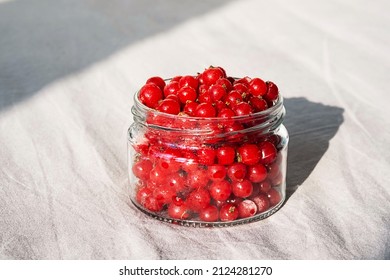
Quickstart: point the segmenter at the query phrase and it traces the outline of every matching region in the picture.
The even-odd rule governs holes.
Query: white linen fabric
[[[390,37],[390,1],[346,0],[310,1],[218,0],[202,1],[48,0],[0,0],[0,258],[5,259],[390,259],[390,113],[389,109]],[[227,228],[188,228],[157,221],[138,211],[131,203],[128,195],[127,166],[127,129],[132,122],[131,109],[133,94],[151,76],[159,75],[166,78],[181,74],[193,74],[201,71],[210,65],[223,66],[231,76],[259,77],[276,82],[285,98],[286,115],[285,124],[290,133],[288,165],[288,200],[278,212],[263,221]]]

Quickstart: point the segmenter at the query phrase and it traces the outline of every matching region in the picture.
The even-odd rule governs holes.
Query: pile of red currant
[[[282,194],[279,189],[284,179],[282,168],[282,146],[280,137],[276,134],[253,128],[262,123],[267,116],[260,113],[276,105],[279,97],[278,87],[271,81],[264,82],[261,78],[233,78],[228,76],[222,67],[211,67],[196,75],[177,76],[166,81],[159,77],[149,78],[136,96],[136,101],[148,107],[145,118],[146,128],[141,141],[133,145],[135,153],[131,167],[131,171],[133,176],[134,198],[138,206],[145,210],[173,220],[191,220],[205,222],[227,222],[250,217],[265,212],[281,202]]]

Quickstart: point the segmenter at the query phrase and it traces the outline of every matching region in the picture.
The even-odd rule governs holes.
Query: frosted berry
[[[247,200],[244,200],[238,204],[239,217],[242,218],[247,218],[253,216],[257,213],[257,205],[251,200],[245,199]]]
[[[227,203],[223,205],[222,204],[219,215],[220,216],[220,220],[225,222],[229,221],[233,221],[237,219],[239,214],[239,213],[238,209],[236,205],[232,203]]]
[[[193,191],[188,195],[187,202],[190,209],[195,212],[198,212],[207,207],[210,203],[211,198],[209,193],[207,190],[203,189],[198,189]]]
[[[267,196],[268,195],[263,194],[259,194],[259,195],[253,198],[253,200],[257,207],[258,211],[258,213],[264,212],[264,211],[268,210],[270,206],[270,202]]]

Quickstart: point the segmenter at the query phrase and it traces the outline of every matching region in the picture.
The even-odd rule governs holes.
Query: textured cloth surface
[[[389,109],[390,37],[390,1],[346,0],[312,1],[215,0],[205,1],[45,0],[0,0],[0,259],[390,259],[390,113]],[[277,83],[284,97],[287,113],[285,124],[290,133],[287,182],[289,196],[284,206],[270,218],[250,224],[218,229],[187,228],[159,222],[140,213],[130,202],[128,195],[126,130],[132,122],[131,110],[133,93],[151,76],[171,77],[178,74],[191,74],[202,70],[210,65],[221,65],[233,76],[257,76]]]

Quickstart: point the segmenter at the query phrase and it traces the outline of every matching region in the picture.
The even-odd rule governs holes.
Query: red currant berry
[[[230,196],[232,191],[231,188],[230,184],[228,181],[224,180],[225,181],[214,182],[210,185],[209,189],[211,197],[215,200],[218,201],[226,201]]]
[[[213,148],[207,147],[201,147],[203,148],[199,148],[197,152],[198,158],[198,163],[210,166],[208,165],[213,165],[215,161],[216,153],[216,152]]]
[[[180,90],[179,83],[176,81],[171,80],[165,87],[164,90],[164,96],[167,97],[169,95],[174,94],[172,95],[177,95],[179,88]]]
[[[208,103],[212,104],[213,100],[213,98],[210,92],[208,91],[200,93],[199,93],[197,101],[200,103]]]
[[[230,92],[233,88],[231,81],[230,81],[226,78],[219,78],[221,79],[217,80],[216,85],[220,85],[223,86],[226,92]]]
[[[249,115],[253,113],[253,109],[252,108],[248,103],[244,102],[239,102],[241,103],[237,103],[233,108],[233,110],[236,116],[240,116]]]
[[[277,204],[281,201],[281,196],[280,194],[276,189],[272,188],[268,191],[267,195],[268,199],[269,199],[270,203],[271,206],[275,206]]]
[[[219,212],[217,207],[213,205],[210,205],[205,208],[201,210],[199,214],[199,218],[203,221],[208,222],[214,222],[218,220],[219,216]]]
[[[268,179],[263,181],[258,184],[259,191],[262,193],[266,193],[270,190],[272,186],[270,181]]]
[[[222,146],[217,149],[216,154],[218,163],[222,165],[229,165],[233,163],[235,158],[235,150],[233,147],[229,146]]]
[[[182,152],[183,154],[184,162],[183,162],[181,167],[185,172],[189,173],[194,171],[198,169],[198,164],[197,157],[190,149],[189,151],[183,150]]]
[[[186,189],[185,182],[185,178],[181,175],[178,173],[171,173],[166,179],[166,184],[176,192],[181,192],[185,190]]]
[[[177,102],[180,102],[180,100],[178,96],[173,94],[169,94],[171,95],[166,96],[165,99],[171,99]]]
[[[244,129],[244,127],[240,122],[236,121],[230,126],[225,126],[223,131],[230,135],[226,136],[227,141],[232,142],[239,142],[243,139],[244,135],[239,132]]]
[[[251,182],[256,183],[260,182],[266,179],[267,175],[267,170],[265,166],[261,164],[255,164],[257,165],[249,166],[248,169],[248,178]]]
[[[244,198],[248,197],[252,194],[253,190],[253,186],[251,182],[248,180],[244,180],[240,181],[236,181],[232,182],[232,186],[231,186],[233,194],[237,197]]]
[[[198,94],[200,95],[205,93],[209,91],[208,90],[209,87],[204,84],[200,84],[202,85],[199,85],[198,90]]]
[[[158,201],[164,205],[171,203],[173,197],[174,198],[176,195],[176,193],[173,188],[172,188],[168,185],[163,184],[158,186],[153,190],[153,195]]]
[[[195,77],[191,76],[187,75],[189,76],[183,76],[179,81],[179,86],[180,88],[188,86],[194,88],[192,89],[197,89],[198,87],[198,79]]]
[[[162,112],[169,114],[176,115],[180,112],[180,104],[176,101],[172,99],[164,99],[157,107],[156,109],[161,112]]]
[[[182,77],[183,76],[178,75],[180,76],[176,76],[171,79],[171,82],[179,82]]]
[[[184,104],[185,104],[190,101],[195,101],[197,98],[197,94],[195,89],[191,87],[187,86],[183,86],[185,87],[180,88],[177,94],[181,103]]]
[[[253,187],[253,190],[251,196],[247,198],[251,199],[256,196],[260,193],[259,188],[259,183],[252,183]]]
[[[279,164],[277,164],[276,162],[267,166],[268,172],[268,177],[271,181],[272,182],[275,178],[279,177],[278,176],[281,172],[280,173],[280,168]]]
[[[211,201],[210,195],[208,191],[204,189],[198,189],[193,191],[188,195],[187,200],[188,205],[191,210],[195,212],[198,212],[205,208],[210,204],[210,199]]]
[[[234,124],[234,120],[232,119],[235,115],[234,111],[229,108],[225,107],[218,111],[218,115],[217,116],[222,119],[221,121],[221,125],[224,127],[230,127]]]
[[[160,77],[156,76],[157,77],[152,77],[147,80],[146,83],[147,84],[152,83],[159,87],[161,91],[163,91],[166,84],[164,80]]]
[[[271,179],[272,184],[273,186],[277,186],[283,183],[283,175],[280,171],[275,177]]]
[[[220,100],[215,102],[214,101],[214,106],[217,112],[217,116],[219,115],[220,111],[228,108],[224,102]]]
[[[265,82],[259,78],[254,78],[250,81],[248,91],[254,96],[262,96],[266,94],[267,90],[267,86]]]
[[[248,91],[248,87],[245,84],[241,83],[236,83],[233,85],[233,89],[239,92],[241,95],[247,92]]]
[[[258,112],[266,110],[268,107],[267,103],[264,99],[254,96],[250,96],[249,101],[248,103],[250,104],[255,112]]]
[[[169,205],[168,210],[168,214],[171,218],[176,219],[185,220],[189,218],[190,216],[190,211],[186,203],[175,203],[174,201]]]
[[[173,173],[179,171],[181,167],[182,155],[181,151],[178,149],[171,148],[167,148],[163,151],[165,152],[158,153],[156,154],[157,160],[156,159],[157,165],[157,166],[167,174],[169,173]]]
[[[208,167],[208,174],[210,179],[214,182],[219,182],[224,180],[226,176],[226,167],[223,165],[212,165]]]
[[[257,207],[259,213],[263,212],[269,209],[270,205],[269,199],[268,199],[267,195],[263,194],[260,194],[253,198],[253,200]]]
[[[226,92],[225,88],[221,85],[214,84],[216,85],[211,85],[208,90],[208,91],[212,98],[213,102],[215,102],[221,100],[226,94]]]
[[[136,196],[136,200],[139,204],[143,206],[145,205],[145,201],[147,197],[151,196],[153,192],[150,188],[145,186],[146,187],[141,187],[137,192]]]
[[[275,147],[271,142],[265,141],[261,143],[260,144],[259,146],[261,158],[260,159],[261,163],[265,164],[269,164],[273,162],[276,158],[277,154],[277,151]]]
[[[246,165],[242,163],[235,163],[228,167],[227,174],[229,178],[233,181],[241,181],[246,177],[247,169]]]
[[[164,204],[160,201],[151,195],[151,196],[146,197],[145,200],[144,207],[150,211],[155,212],[159,212],[163,210]]]
[[[255,203],[251,200],[245,199],[247,200],[244,200],[238,204],[239,217],[242,218],[246,218],[254,216],[257,212],[257,207]]]
[[[209,181],[209,178],[206,170],[198,168],[198,169],[195,170],[189,173],[188,173],[187,177],[186,184],[190,189],[197,189],[201,188],[206,187]]]
[[[211,103],[202,103],[198,105],[195,111],[195,117],[210,118],[215,117],[216,115],[216,111],[214,107],[213,107]]]
[[[278,97],[279,93],[278,88],[273,82],[269,81],[265,84],[267,84],[267,92],[265,96],[263,97],[269,101],[275,101]]]
[[[219,215],[220,216],[220,220],[225,222],[230,221],[236,220],[238,217],[239,213],[238,209],[236,205],[232,203],[226,203],[221,207]]]
[[[158,105],[163,96],[161,89],[156,85],[152,83],[144,85],[140,90],[139,95],[139,100],[148,107],[155,109]]]
[[[226,79],[226,73],[225,69],[219,66],[215,67],[219,69],[222,71],[224,79],[225,77]]]
[[[191,102],[191,101],[186,103],[183,109],[183,112],[190,116],[194,116],[195,112],[196,109],[199,104],[200,103],[195,102]]]
[[[270,135],[267,139],[267,141],[271,142],[276,148],[280,146],[282,139],[279,135],[273,134],[274,135]]]
[[[150,142],[146,141],[145,142],[134,146],[135,149],[137,153],[142,154],[140,155],[146,156],[148,154],[149,148],[149,143]]]
[[[218,68],[211,67],[207,69],[202,73],[202,77],[203,83],[209,86],[216,83],[218,79],[226,77],[224,76],[224,72],[219,68]]]
[[[221,201],[213,200],[213,205],[215,205],[219,210],[221,206],[227,203],[227,201]]]
[[[230,118],[234,117],[235,115],[234,111],[226,107],[224,108],[222,108],[218,113],[218,117],[221,118],[227,119]]]
[[[232,90],[225,96],[224,100],[228,107],[230,108],[234,108],[235,105],[243,101],[242,95],[237,91],[236,90]]]
[[[238,148],[237,151],[239,162],[241,162],[248,165],[254,165],[258,163],[260,159],[260,155],[259,148],[254,144],[244,144]]]
[[[237,84],[240,83],[246,85],[248,88],[249,86],[249,85],[252,79],[250,77],[246,76],[245,77],[235,80],[233,84]]]
[[[150,171],[151,171],[153,167],[153,163],[148,159],[141,159],[135,163],[134,164],[132,168],[132,171],[135,176],[140,179],[144,181],[148,180],[149,178]]]
[[[166,172],[162,170],[158,167],[154,167],[150,172],[149,179],[150,182],[156,185],[159,185],[163,183],[166,175]]]

